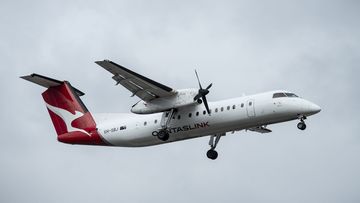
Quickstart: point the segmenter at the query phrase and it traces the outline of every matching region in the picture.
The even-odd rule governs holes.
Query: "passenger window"
[[[222,106],[220,110],[223,111],[224,109]]]
[[[235,109],[237,107],[234,105],[233,104],[232,109]]]
[[[206,113],[205,109],[203,112],[203,115],[207,114]]]
[[[241,103],[241,108],[245,107],[244,106],[244,103]]]
[[[157,123],[157,119],[155,119],[154,123],[156,124]]]
[[[230,110],[230,106],[227,106],[227,110]]]
[[[144,126],[148,125],[147,124],[146,120],[144,123]]]
[[[126,128],[126,126],[122,126],[121,125],[120,130],[125,130]]]
[[[189,113],[189,117],[192,117],[192,113]]]
[[[252,106],[252,102],[249,102],[249,106]]]
[[[219,112],[218,111],[218,108],[215,108],[215,113]]]
[[[196,116],[199,116],[199,112],[196,112]]]

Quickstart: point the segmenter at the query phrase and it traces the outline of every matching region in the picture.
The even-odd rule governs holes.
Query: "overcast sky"
[[[0,202],[155,202],[159,203],[214,202],[360,202],[360,197],[359,77],[360,73],[360,2],[355,0],[284,1],[118,1],[13,1],[1,0],[0,7],[1,100],[0,183]],[[82,99],[91,112],[128,112],[138,98],[130,98],[131,93],[121,86],[115,86],[110,74],[95,64],[95,60],[110,59],[135,71],[176,89],[198,86],[193,71],[196,67],[204,84],[214,83],[208,98],[212,101],[277,89],[284,89],[292,91],[322,107],[321,113],[309,118],[307,131],[299,131],[296,127],[297,121],[268,126],[274,132],[266,135],[242,131],[222,138],[218,146],[219,158],[215,161],[208,160],[205,155],[208,148],[208,137],[145,148],[122,148],[67,145],[57,142],[56,134],[41,96],[44,89],[18,78],[34,72],[59,79],[65,79],[87,94]]]

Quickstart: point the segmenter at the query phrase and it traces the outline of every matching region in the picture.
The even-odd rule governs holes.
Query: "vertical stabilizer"
[[[28,76],[23,76],[22,78],[48,88],[42,95],[50,115],[52,121],[58,136],[58,140],[61,142],[72,144],[106,145],[105,144],[97,132],[96,124],[91,114],[81,100],[79,96],[85,95],[82,92],[71,86],[70,82],[64,81],[60,81],[36,74],[33,74]]]

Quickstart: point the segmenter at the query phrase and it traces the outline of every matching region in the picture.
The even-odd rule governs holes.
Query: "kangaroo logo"
[[[82,129],[76,128],[71,125],[72,122],[76,119],[83,116],[84,114],[78,111],[75,111],[75,114],[72,114],[72,113],[68,111],[51,105],[46,103],[47,108],[57,115],[62,118],[65,123],[67,130],[68,133],[76,131],[79,131],[84,133],[88,135],[88,136],[92,136],[89,133]]]

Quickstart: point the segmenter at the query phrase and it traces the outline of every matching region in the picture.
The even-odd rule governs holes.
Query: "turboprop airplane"
[[[267,125],[299,119],[297,126],[300,130],[305,130],[306,126],[305,121],[307,117],[317,113],[321,110],[319,106],[288,91],[273,91],[213,102],[208,102],[206,97],[212,84],[203,89],[196,71],[199,89],[184,89],[176,90],[141,75],[111,61],[105,60],[95,62],[106,70],[110,72],[117,85],[122,85],[141,100],[133,105],[129,113],[91,114],[79,97],[85,94],[66,81],[61,81],[33,73],[22,78],[47,88],[42,95],[58,136],[58,141],[71,144],[98,145],[128,147],[141,147],[161,144],[205,136],[210,136],[209,144],[210,148],[207,152],[207,157],[213,160],[219,157],[216,148],[220,138],[228,133],[243,130],[247,130],[262,133],[268,133],[272,132]]]

